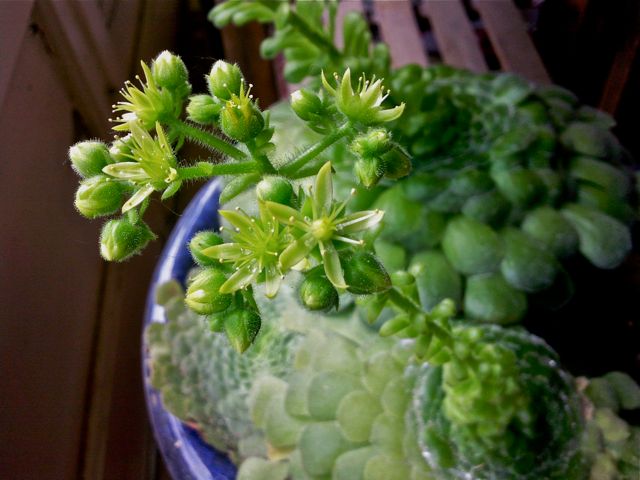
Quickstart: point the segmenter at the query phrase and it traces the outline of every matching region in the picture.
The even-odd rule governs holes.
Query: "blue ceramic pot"
[[[156,440],[172,477],[177,480],[227,480],[234,479],[236,475],[236,468],[225,455],[215,450],[203,441],[196,431],[187,426],[163,408],[159,392],[152,388],[150,384],[148,362],[148,349],[143,337],[142,349],[144,386],[147,406]],[[219,228],[218,212],[221,181],[214,179],[204,186],[193,199],[185,210],[175,227],[162,253],[153,276],[147,299],[144,326],[154,322],[166,322],[164,308],[155,303],[155,291],[157,286],[175,278],[184,285],[188,270],[194,265],[187,246],[194,234],[202,230]]]

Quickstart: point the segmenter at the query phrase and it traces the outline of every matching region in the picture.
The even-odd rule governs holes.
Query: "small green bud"
[[[225,331],[231,345],[239,353],[243,353],[253,342],[261,327],[261,318],[256,312],[249,310],[233,310],[225,321]]]
[[[259,200],[264,201],[269,201],[285,205],[291,206],[294,196],[294,191],[290,182],[283,178],[279,177],[266,177],[256,185],[256,194]]]
[[[354,163],[354,173],[356,177],[363,186],[370,188],[376,185],[384,175],[384,165],[380,158],[372,158],[368,159],[360,158]]]
[[[223,132],[229,137],[240,142],[244,142],[254,138],[261,132],[264,126],[264,119],[259,109],[246,97],[243,96],[239,98],[235,97],[237,101],[231,100],[227,102],[221,110],[220,119],[220,125]]]
[[[153,79],[160,86],[172,90],[183,88],[188,81],[188,72],[184,63],[179,56],[165,50],[158,55],[153,62],[151,68]]]
[[[242,74],[239,67],[235,64],[231,64],[222,60],[218,60],[214,64],[207,78],[210,94],[223,100],[230,100],[233,95],[239,95],[243,81]]]
[[[97,141],[82,141],[72,146],[69,151],[69,157],[73,168],[81,177],[86,178],[101,174],[104,167],[111,162],[109,151],[104,143]]]
[[[305,88],[292,92],[290,102],[291,107],[298,117],[306,121],[312,120],[316,116],[322,113],[323,108],[321,99],[317,94]]]
[[[371,129],[367,132],[356,137],[350,145],[350,149],[357,155],[362,158],[368,159],[381,156],[389,151],[393,146],[390,133],[386,129],[380,128],[374,128],[376,129]]]
[[[132,224],[126,216],[119,219],[111,220],[105,223],[102,230],[100,240],[100,252],[103,258],[108,261],[123,261],[142,251],[149,241],[156,238],[155,234],[151,231],[147,225],[142,222]]]
[[[383,155],[382,160],[384,167],[384,176],[391,179],[398,179],[407,176],[412,171],[411,157],[405,150],[398,145],[395,145],[390,151]]]
[[[190,120],[200,124],[211,125],[216,123],[219,117],[220,111],[222,108],[222,104],[218,102],[210,95],[202,94],[189,97],[189,102],[186,109]]]
[[[186,293],[185,302],[190,309],[201,315],[208,315],[226,310],[231,303],[232,295],[219,293],[220,287],[225,283],[227,279],[223,272],[214,268],[206,268],[201,271],[191,280]]]
[[[345,280],[348,286],[347,290],[355,294],[364,294],[364,295],[383,292],[387,290],[391,287],[391,281],[387,272],[376,256],[368,252],[362,251],[358,251],[348,256],[342,264],[344,273]]]
[[[437,304],[430,312],[431,315],[437,318],[450,318],[455,315],[457,310],[455,302],[451,298],[446,298]]]
[[[212,231],[201,231],[192,238],[189,244],[190,253],[197,264],[201,266],[212,266],[219,265],[219,261],[215,259],[202,254],[202,250],[212,246],[223,244],[223,240],[219,235]]]
[[[116,138],[111,144],[109,149],[110,159],[109,163],[132,162],[132,149],[134,146],[134,142],[133,137],[130,133],[124,137],[120,138]]]
[[[121,207],[122,201],[123,187],[121,183],[103,175],[99,175],[82,181],[76,193],[75,200],[75,206],[82,215],[90,219],[115,213]]]
[[[339,302],[339,296],[337,290],[329,280],[323,275],[310,275],[300,284],[299,293],[302,303],[308,310],[320,310],[327,311],[333,308],[338,308]]]

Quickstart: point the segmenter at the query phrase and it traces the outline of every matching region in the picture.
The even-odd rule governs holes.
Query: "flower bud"
[[[342,263],[345,280],[348,286],[347,290],[355,294],[370,294],[383,292],[387,290],[391,287],[391,281],[389,276],[384,267],[380,262],[375,255],[365,251],[357,251],[348,256]]]
[[[316,115],[320,114],[323,109],[322,102],[319,96],[315,93],[305,88],[292,92],[290,102],[291,107],[298,117],[306,121],[311,120]]]
[[[202,254],[202,250],[209,247],[222,244],[223,240],[219,235],[212,231],[201,231],[192,238],[189,244],[190,253],[197,264],[201,266],[211,266],[218,265],[219,261],[217,260]]]
[[[285,205],[291,206],[294,195],[293,187],[290,182],[280,177],[267,177],[258,183],[256,187],[256,193],[259,200],[264,201],[269,201]]]
[[[88,218],[94,218],[115,213],[120,208],[122,201],[123,187],[121,183],[102,175],[99,175],[85,180],[81,182],[75,196],[75,206],[82,215]]]
[[[254,138],[261,132],[264,126],[264,119],[261,112],[250,101],[246,101],[241,97],[239,102],[228,101],[222,109],[220,116],[220,125],[223,132],[229,137],[240,142],[244,142]]]
[[[399,145],[395,145],[391,150],[382,156],[382,160],[384,167],[384,177],[392,179],[398,179],[407,176],[411,171],[412,167],[410,155],[401,147]]]
[[[100,240],[100,252],[103,258],[108,261],[122,261],[142,251],[149,241],[156,238],[155,234],[151,231],[147,225],[142,222],[132,224],[126,216],[119,219],[111,220],[105,223],[102,230]]]
[[[134,146],[134,141],[132,136],[133,135],[129,134],[124,137],[120,138],[116,138],[111,144],[109,149],[110,159],[109,163],[132,162],[132,149]]]
[[[327,311],[333,308],[338,308],[339,300],[339,296],[337,290],[327,278],[323,275],[312,275],[307,277],[300,286],[299,291],[300,298],[304,306],[310,310],[322,310]]]
[[[160,86],[172,90],[183,88],[188,81],[188,73],[185,65],[179,56],[165,50],[158,55],[153,62],[151,68],[153,80]]]
[[[253,342],[261,327],[261,318],[257,313],[251,310],[233,310],[225,320],[225,332],[232,347],[239,353],[243,353]]]
[[[354,173],[362,185],[368,188],[375,186],[377,184],[384,174],[383,163],[379,158],[372,158],[368,159],[360,158],[354,163]]]
[[[109,151],[104,143],[97,141],[82,141],[72,146],[69,151],[69,157],[73,168],[81,177],[86,178],[101,174],[104,167],[111,162]]]
[[[379,157],[388,152],[393,146],[389,132],[382,128],[374,128],[376,129],[371,129],[367,132],[356,137],[352,142],[349,148],[358,156],[365,159],[370,159],[375,157]]]
[[[238,95],[243,81],[242,74],[239,67],[235,64],[231,64],[222,60],[218,60],[214,64],[207,78],[210,94],[223,100],[230,100],[233,94]]]
[[[231,304],[232,295],[219,293],[220,287],[226,282],[227,278],[220,270],[212,268],[205,268],[193,277],[189,285],[186,293],[185,302],[190,309],[201,315],[207,315],[218,312],[224,311]]]
[[[211,125],[217,122],[222,105],[209,95],[201,94],[203,95],[195,95],[190,98],[186,109],[190,120],[200,124]]]

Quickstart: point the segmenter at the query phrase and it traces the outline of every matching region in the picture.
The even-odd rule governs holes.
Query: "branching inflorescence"
[[[455,314],[454,304],[447,299],[428,312],[421,304],[413,275],[403,271],[388,273],[372,248],[372,242],[382,225],[384,212],[378,209],[354,211],[347,207],[351,196],[335,198],[333,164],[320,156],[339,141],[347,145],[354,158],[353,171],[359,188],[371,188],[383,179],[394,180],[410,174],[410,156],[394,140],[385,125],[401,116],[405,105],[386,105],[388,93],[382,80],[360,74],[354,89],[349,69],[328,79],[322,74],[322,87],[297,91],[291,97],[291,109],[319,136],[319,140],[286,159],[276,158],[269,111],[262,111],[237,66],[217,60],[207,77],[210,92],[192,96],[186,69],[179,57],[163,51],[148,68],[143,62],[144,78],[138,87],[128,83],[122,93],[125,101],[114,105],[116,131],[125,135],[109,145],[94,141],[78,143],[69,150],[72,164],[83,179],[75,199],[78,210],[89,219],[121,212],[122,216],[105,222],[101,236],[101,254],[106,260],[121,261],[139,253],[155,236],[142,219],[153,193],[161,192],[162,201],[177,193],[186,181],[224,175],[228,180],[220,197],[223,204],[255,186],[255,215],[240,208],[219,211],[228,224],[217,231],[200,232],[190,241],[190,249],[199,269],[189,279],[185,302],[189,308],[208,319],[211,330],[225,333],[234,349],[242,353],[252,344],[261,326],[261,316],[253,294],[259,287],[269,299],[276,296],[283,280],[295,269],[304,275],[298,291],[303,306],[314,311],[338,308],[340,295],[353,294],[369,321],[374,323],[382,311],[388,312],[379,332],[413,339],[415,357],[435,365],[444,365],[445,413],[464,435],[486,436],[487,449],[500,448],[497,440],[529,402],[518,382],[516,358],[497,343],[482,344],[482,332],[468,329],[464,335],[455,335],[450,320]],[[212,152],[211,160],[191,162],[178,156],[184,141],[196,142]],[[500,409],[506,398],[512,409]],[[528,428],[527,419],[518,420]]]

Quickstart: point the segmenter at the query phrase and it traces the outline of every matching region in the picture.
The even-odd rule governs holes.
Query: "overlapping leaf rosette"
[[[391,70],[386,45],[373,42],[364,18],[353,12],[346,15],[343,24],[344,48],[336,47],[336,2],[296,2],[282,6],[272,2],[243,2],[233,0],[213,8],[209,17],[217,26],[254,20],[275,25],[274,35],[263,42],[262,54],[270,58],[281,51],[286,59],[285,75],[291,82],[305,79],[317,87],[322,72],[340,71],[339,65],[351,65],[354,76],[363,73],[391,78],[389,104],[404,102],[406,113],[388,132],[414,159],[414,175],[393,185],[384,180],[383,148],[371,153],[371,141],[354,143],[337,153],[334,163],[339,174],[338,183],[346,190],[358,183],[369,188],[359,195],[358,208],[379,208],[387,212],[382,238],[377,244],[377,253],[401,269],[408,268],[418,276],[425,304],[432,306],[445,298],[452,298],[469,319],[502,324],[516,323],[525,316],[531,299],[555,308],[570,299],[573,289],[569,264],[581,257],[599,269],[617,268],[631,250],[630,228],[638,216],[638,200],[628,155],[611,132],[614,122],[610,116],[580,103],[573,93],[556,86],[536,86],[512,74],[476,74],[442,65],[425,68],[413,65]],[[351,174],[354,162],[358,163],[355,183]]]
[[[516,76],[503,74],[479,75],[446,67],[419,68],[410,66],[394,72],[393,95],[408,100],[406,121],[398,122],[393,131],[413,156],[416,175],[382,193],[375,204],[388,212],[387,219],[403,225],[408,215],[417,215],[425,220],[411,229],[386,228],[381,249],[396,241],[403,245],[409,268],[420,277],[426,303],[436,303],[446,297],[455,299],[468,318],[497,323],[513,323],[525,316],[529,294],[550,300],[553,307],[563,303],[571,294],[571,272],[565,272],[566,260],[580,255],[597,268],[610,269],[619,266],[631,249],[630,227],[637,218],[636,196],[627,154],[610,131],[614,121],[602,112],[579,104],[574,95],[559,87],[537,87]]]

